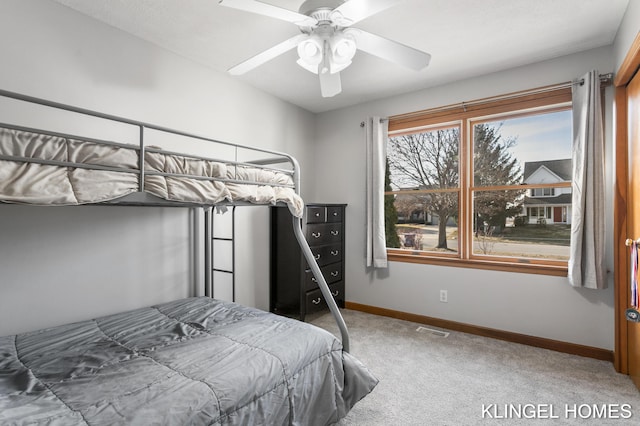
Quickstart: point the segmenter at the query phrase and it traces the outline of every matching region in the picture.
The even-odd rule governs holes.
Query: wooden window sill
[[[508,272],[523,273],[567,277],[569,268],[565,265],[556,265],[536,263],[530,263],[526,260],[510,262],[486,260],[482,259],[463,259],[448,257],[444,257],[409,254],[404,254],[396,252],[388,252],[388,260],[391,261],[454,267],[478,269],[493,270]]]

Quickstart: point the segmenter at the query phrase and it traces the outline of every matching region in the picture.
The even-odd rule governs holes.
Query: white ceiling
[[[357,53],[352,65],[341,73],[343,91],[333,98],[321,98],[318,77],[296,64],[297,55],[295,49],[241,76],[234,77],[266,92],[313,112],[321,112],[536,62],[610,44],[614,39],[629,0],[399,0],[397,5],[364,20],[354,26],[432,54],[431,64],[421,72],[412,71],[362,52]],[[214,0],[53,0],[91,17],[221,72],[300,32],[294,24],[221,6]],[[303,0],[262,0],[274,5],[297,11]]]

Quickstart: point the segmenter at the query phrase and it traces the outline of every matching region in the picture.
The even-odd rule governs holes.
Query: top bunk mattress
[[[40,205],[75,205],[107,202],[141,191],[140,179],[143,179],[142,191],[166,201],[199,205],[231,204],[241,202],[256,204],[271,204],[285,203],[296,217],[302,217],[303,202],[296,192],[291,172],[257,165],[220,161],[166,152],[156,147],[145,147],[144,152],[144,178],[140,172],[139,146],[83,139],[18,128],[0,127],[0,202]]]

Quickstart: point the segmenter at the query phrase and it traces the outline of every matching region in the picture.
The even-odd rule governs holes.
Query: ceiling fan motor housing
[[[329,20],[328,17],[333,10],[343,4],[346,0],[307,0],[299,7],[299,13],[304,15],[311,16],[315,12],[322,12],[326,10],[327,18],[323,19],[324,20]],[[313,17],[321,21],[318,17],[314,16]]]

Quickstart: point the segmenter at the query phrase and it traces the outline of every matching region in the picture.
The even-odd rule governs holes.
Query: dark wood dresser
[[[271,259],[270,294],[270,310],[275,313],[299,318],[304,321],[306,315],[328,308],[323,296],[298,244],[293,231],[292,216],[287,207],[271,207]],[[344,269],[345,243],[345,214],[346,204],[306,204],[303,220],[303,232],[332,293],[339,307],[344,307],[345,297]]]

